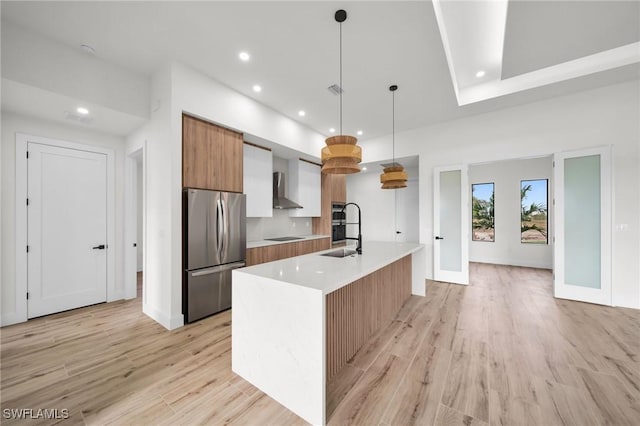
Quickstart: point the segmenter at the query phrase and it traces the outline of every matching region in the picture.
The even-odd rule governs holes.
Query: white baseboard
[[[544,263],[537,262],[519,261],[511,261],[507,262],[499,260],[491,259],[470,259],[470,262],[477,263],[483,263],[499,265],[510,266],[528,267],[532,268],[549,269],[553,269],[551,265]]]
[[[182,314],[176,315],[171,317],[166,315],[160,311],[151,306],[147,304],[143,304],[143,312],[148,316],[157,322],[168,330],[172,330],[184,326],[184,317]]]
[[[106,302],[108,303],[116,301],[125,299],[124,295],[122,291],[117,291],[119,292],[115,292],[112,294],[108,295]]]
[[[632,309],[640,310],[640,306],[636,305],[633,305],[623,300],[621,304],[619,301],[614,301],[613,307],[629,308]]]
[[[15,312],[11,313],[3,313],[0,319],[0,326],[3,326],[2,327],[20,323],[24,322],[28,321],[27,320],[26,316],[20,314]]]

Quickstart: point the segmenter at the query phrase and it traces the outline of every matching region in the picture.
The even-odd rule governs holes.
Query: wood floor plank
[[[616,377],[601,373],[594,372],[583,368],[577,368],[578,372],[584,384],[585,390],[584,395],[592,404],[591,406],[601,424],[622,425],[637,425],[640,418],[640,400],[637,395],[629,392]]]
[[[395,316],[394,320],[399,321],[406,321],[414,311],[420,307],[423,303],[424,298],[419,296],[412,295],[404,304]]]
[[[329,421],[329,425],[360,424],[375,424],[380,421],[393,394],[410,363],[406,360],[389,353],[382,353],[338,406]]]
[[[88,413],[83,413],[86,424],[99,424],[103,425],[116,424],[131,424],[134,418],[136,422],[142,424],[154,424],[161,420],[171,416],[173,412],[162,398],[156,395],[151,395],[147,392],[138,392],[98,410]]]
[[[534,378],[533,381],[536,398],[539,404],[540,410],[540,423],[549,424],[565,424],[586,425],[594,422],[594,415],[586,399],[583,394],[573,387],[554,382],[548,379]]]
[[[333,380],[327,384],[327,388],[326,392],[327,396],[326,409],[326,415],[329,419],[339,404],[356,384],[358,380],[362,377],[364,370],[349,364],[347,364]]]
[[[275,424],[279,426],[309,426],[310,424],[301,418],[290,411],[286,410],[280,416],[275,419]]]
[[[430,425],[435,423],[437,409],[445,386],[451,358],[451,352],[446,349],[428,345],[423,343],[419,348],[404,377],[399,385],[383,418],[383,422],[390,425]]]
[[[459,411],[449,407],[441,404],[438,410],[438,416],[434,424],[441,426],[482,426],[487,425],[487,423],[474,418]]]
[[[560,425],[637,425],[640,418],[640,310],[599,306],[553,298],[550,270],[471,263],[469,287],[427,280],[427,298],[411,297],[391,323],[371,337],[348,363],[340,383],[329,384],[329,390],[344,397],[329,420],[331,425],[407,425],[490,424],[555,426]],[[171,332],[143,314],[141,299],[101,304],[36,319],[0,329],[0,408],[67,409],[72,417],[58,421],[2,419],[2,424],[154,424],[181,425],[206,424],[306,425],[304,421],[231,371],[231,314],[230,310]]]
[[[374,335],[363,345],[349,362],[348,364],[356,368],[364,370],[370,367],[374,361],[387,347],[390,343],[392,339],[397,333],[403,323],[399,321],[393,321],[390,325],[380,330]]]
[[[489,422],[489,394],[487,344],[481,341],[475,341],[469,338],[463,338],[453,351],[447,382],[442,398],[442,403],[467,415],[485,422]]]
[[[258,388],[257,388],[247,381],[240,376],[232,372],[232,378],[230,381],[230,383],[246,395],[248,396],[252,396],[258,392],[260,392]]]
[[[250,397],[251,404],[232,420],[230,424],[241,426],[259,425],[270,426],[280,426],[279,420],[284,413],[288,410],[283,406],[263,393],[261,392]]]
[[[158,426],[165,425],[170,426],[174,425],[215,424],[228,424],[244,409],[249,398],[229,383],[221,389],[214,389],[193,399],[181,409],[177,411],[173,415],[161,420],[157,423]]]
[[[529,426],[544,425],[554,425],[558,423],[543,423],[539,405],[535,403],[530,399],[523,398],[506,395],[491,388],[489,400],[489,408],[490,424],[509,426],[512,425],[525,425]]]
[[[409,361],[412,359],[416,352],[418,347],[424,339],[424,335],[423,330],[418,329],[407,323],[402,323],[397,331],[392,338],[388,346],[385,350],[397,356]]]

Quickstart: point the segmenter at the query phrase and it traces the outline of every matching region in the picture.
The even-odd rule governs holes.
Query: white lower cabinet
[[[303,208],[289,210],[289,217],[321,217],[321,170],[320,166],[298,159],[291,159],[289,162],[289,198],[302,206]]]
[[[246,195],[246,217],[272,217],[273,213],[273,188],[272,184],[273,178],[272,152],[269,150],[244,143],[243,148],[243,178],[244,192]]]

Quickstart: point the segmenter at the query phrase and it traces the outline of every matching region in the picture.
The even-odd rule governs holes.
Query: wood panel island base
[[[407,243],[369,242],[364,245],[363,254],[342,258],[322,256],[325,251],[244,268],[233,271],[232,348],[232,370],[296,414],[312,424],[327,424],[327,384],[340,376],[341,370],[374,333],[391,322],[405,301],[412,295],[425,296],[425,254],[423,245]]]

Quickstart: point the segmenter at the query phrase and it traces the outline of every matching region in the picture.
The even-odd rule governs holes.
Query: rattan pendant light
[[[355,137],[342,134],[342,30],[342,23],[347,19],[347,14],[345,10],[339,10],[335,12],[335,20],[339,23],[340,41],[340,73],[339,84],[340,90],[339,94],[340,100],[340,135],[330,137],[325,140],[327,146],[321,149],[322,172],[330,174],[350,174],[360,172],[359,164],[362,158],[362,152],[360,147],[356,145],[357,141]]]
[[[392,163],[384,165],[383,174],[380,175],[380,181],[382,184],[381,189],[398,189],[407,187],[407,174],[401,164],[395,162],[395,92],[398,88],[397,84],[388,87],[392,94],[392,156],[393,158]]]

